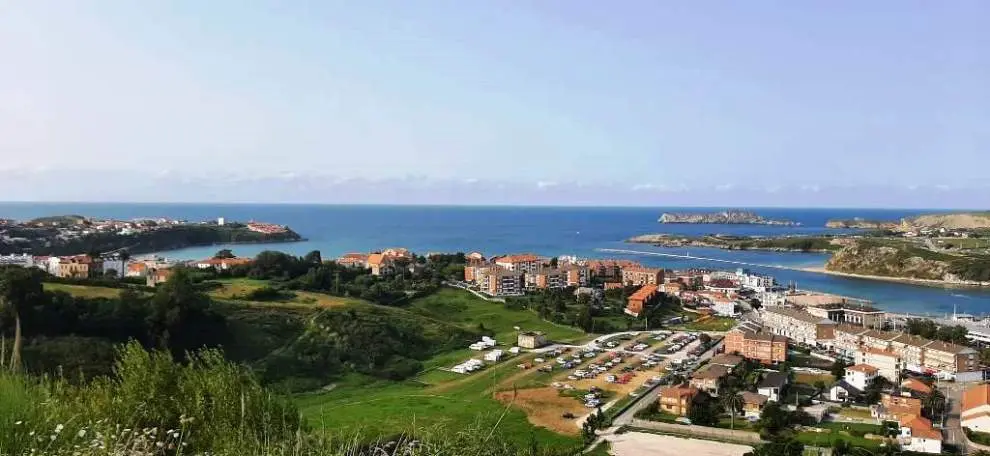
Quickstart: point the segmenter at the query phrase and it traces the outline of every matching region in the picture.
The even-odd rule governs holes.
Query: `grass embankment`
[[[74,296],[86,298],[114,298],[119,296],[121,289],[117,288],[83,285],[77,285],[57,283],[46,283],[44,285],[44,290],[53,292],[60,291],[68,293]]]
[[[270,281],[242,278],[217,280],[221,287],[212,290],[208,293],[213,299],[220,300],[235,301],[249,305],[274,306],[283,307],[287,305],[327,308],[343,306],[365,302],[358,299],[333,296],[327,294],[302,291],[283,291],[284,297],[274,300],[262,301],[252,300],[248,298],[251,292],[261,289],[269,285]]]
[[[360,432],[371,437],[391,435],[414,428],[436,426],[457,430],[475,426],[502,431],[515,443],[525,446],[534,438],[544,446],[566,446],[576,444],[577,439],[532,426],[524,412],[496,400],[493,395],[514,379],[536,375],[535,371],[521,371],[515,366],[533,356],[512,358],[473,374],[462,375],[435,369],[439,367],[449,367],[473,357],[480,358],[480,353],[466,349],[442,352],[422,362],[425,371],[409,381],[374,380],[366,376],[351,375],[335,383],[329,391],[299,396],[297,401],[304,416],[313,426],[335,432]],[[522,310],[508,310],[501,303],[488,302],[461,290],[443,289],[432,295],[414,300],[406,308],[396,310],[458,326],[467,331],[479,331],[479,324],[506,348],[515,344],[517,326],[523,330],[543,331],[554,340],[577,340],[584,334],[579,330],[556,325],[539,319],[533,312]]]
[[[722,332],[727,331],[734,327],[738,322],[737,320],[727,317],[710,317],[712,318],[699,319],[692,321],[686,324],[672,327],[671,329],[691,331],[705,331]]]
[[[852,446],[871,449],[879,448],[882,440],[867,439],[863,436],[867,434],[878,435],[883,435],[883,429],[880,425],[864,423],[825,422],[815,426],[828,431],[820,432],[806,431],[796,434],[795,438],[802,443],[819,447],[830,447],[836,440],[844,440]]]

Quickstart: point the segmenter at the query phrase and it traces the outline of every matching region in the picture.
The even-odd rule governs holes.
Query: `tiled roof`
[[[661,389],[659,395],[663,398],[679,398],[685,396],[692,396],[698,393],[698,389],[693,387],[687,386],[674,386],[670,387],[666,387]]]
[[[539,261],[541,258],[534,254],[527,253],[523,254],[508,255],[496,258],[495,261],[498,263],[518,263]]]
[[[910,416],[904,417],[900,420],[901,427],[907,427],[911,429],[912,437],[922,438],[932,440],[942,440],[941,432],[933,428],[931,421],[921,416]]]
[[[915,378],[908,378],[901,383],[902,388],[917,392],[923,394],[928,394],[932,392],[932,388],[928,385],[921,381]]]
[[[928,350],[935,350],[955,354],[972,353],[976,353],[972,348],[944,342],[940,341],[933,341],[925,347]]]
[[[777,314],[808,323],[821,324],[827,324],[834,325],[835,322],[812,315],[806,312],[790,308],[780,307],[770,307],[765,308],[765,312]]]
[[[724,366],[716,364],[709,364],[708,366],[694,373],[693,378],[702,380],[719,379],[728,375],[728,368]]]
[[[848,371],[860,372],[868,374],[875,374],[880,371],[876,367],[866,364],[855,364],[857,365],[850,366],[845,369]]]
[[[778,372],[770,372],[765,376],[759,384],[759,388],[774,387],[780,388],[784,386],[787,382],[787,377],[785,374]]]
[[[375,253],[368,255],[367,262],[370,265],[381,265],[387,260],[386,256],[380,253]]]
[[[711,364],[728,366],[733,367],[743,362],[743,357],[726,353],[715,355],[710,361]]]
[[[963,392],[961,404],[962,404],[962,412],[986,405],[990,405],[990,384],[981,384],[969,388]]]
[[[759,405],[761,406],[767,402],[769,398],[766,396],[756,393],[748,391],[745,391],[739,394],[743,400],[745,404]]]
[[[927,339],[918,336],[914,336],[909,334],[901,334],[892,339],[892,340],[899,343],[919,348],[925,347],[931,343],[931,341]]]
[[[654,285],[649,284],[643,286],[631,295],[628,299],[631,300],[643,300],[647,299],[652,295],[658,291],[658,287]]]
[[[866,328],[852,325],[846,323],[842,323],[835,326],[835,332],[842,332],[854,335],[860,335],[868,331]]]

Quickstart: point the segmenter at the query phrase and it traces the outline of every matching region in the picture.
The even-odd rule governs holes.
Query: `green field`
[[[834,441],[839,440],[845,440],[850,444],[854,446],[868,448],[879,448],[881,440],[873,440],[862,437],[858,437],[853,434],[867,434],[882,435],[883,429],[880,425],[865,423],[825,422],[815,426],[820,428],[829,429],[829,433],[803,432],[796,434],[796,439],[807,445],[821,446],[831,446]],[[845,432],[851,435],[842,434],[842,432]]]
[[[522,411],[509,407],[493,398],[501,383],[510,376],[517,375],[521,384],[538,383],[540,376],[531,371],[522,374],[515,365],[531,359],[533,355],[524,355],[472,374],[464,375],[438,370],[478,356],[478,352],[466,349],[440,354],[424,362],[425,371],[412,380],[401,382],[387,381],[352,375],[338,382],[331,391],[297,396],[300,409],[311,425],[340,432],[375,437],[441,425],[447,428],[463,429],[475,426],[490,430],[494,425],[520,445],[528,445],[534,437],[542,445],[579,445],[579,439],[532,426]],[[443,289],[434,294],[412,301],[407,309],[423,316],[452,323],[475,331],[481,323],[501,344],[514,345],[517,331],[513,328],[542,331],[555,340],[578,340],[585,336],[582,331],[542,321],[534,313],[523,310],[508,310],[500,303],[484,301],[463,290]]]
[[[702,321],[698,321],[696,320],[683,325],[672,327],[675,329],[694,331],[715,331],[722,332],[727,331],[734,327],[738,322],[735,319],[726,317],[715,317]]]
[[[82,285],[76,285],[57,283],[43,283],[45,291],[60,291],[68,293],[74,296],[85,298],[115,298],[119,296],[121,289],[115,288],[94,286]]]
[[[292,297],[288,299],[264,302],[247,300],[242,298],[252,291],[269,285],[269,281],[244,278],[224,279],[215,281],[220,283],[222,287],[212,290],[208,293],[212,298],[220,300],[232,300],[250,304],[274,305],[283,304],[328,308],[363,302],[357,299],[332,296],[327,294],[302,291],[292,291],[288,292]]]
[[[445,288],[425,297],[413,300],[407,308],[422,315],[462,326],[471,330],[477,330],[481,324],[488,331],[494,332],[494,337],[499,343],[514,344],[517,332],[514,328],[519,327],[523,331],[543,331],[549,339],[556,341],[575,341],[584,337],[585,333],[576,328],[556,324],[542,320],[533,312],[522,310],[508,310],[502,303],[485,301],[464,290],[451,289]]]

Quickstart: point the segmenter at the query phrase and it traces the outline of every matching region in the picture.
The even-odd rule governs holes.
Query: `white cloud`
[[[556,182],[552,181],[540,181],[535,185],[540,189],[544,189],[554,187],[560,185]]]

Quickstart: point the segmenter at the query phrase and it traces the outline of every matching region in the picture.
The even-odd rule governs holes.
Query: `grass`
[[[869,410],[849,407],[840,407],[838,413],[840,415],[852,419],[874,420]]]
[[[254,290],[259,289],[270,284],[265,280],[242,278],[235,279],[225,279],[217,280],[222,286],[209,292],[210,297],[218,300],[237,301],[250,305],[266,307],[280,307],[288,305],[303,307],[313,307],[326,308],[344,306],[364,302],[357,299],[332,296],[327,294],[303,291],[288,291],[292,298],[265,302],[248,300],[241,298]]]
[[[345,378],[333,390],[326,393],[299,397],[297,402],[304,417],[313,427],[340,434],[359,433],[369,438],[392,435],[417,428],[443,427],[455,431],[475,426],[487,429],[495,428],[520,445],[527,445],[534,439],[544,446],[570,446],[580,443],[576,438],[560,435],[546,429],[533,427],[527,420],[524,412],[500,403],[491,396],[500,381],[517,371],[513,363],[503,363],[473,375],[469,375],[435,385],[425,385],[414,382],[398,382],[380,381],[354,375]]]
[[[115,298],[119,296],[121,289],[115,288],[94,286],[65,284],[59,283],[43,283],[45,291],[60,291],[65,292],[77,297],[88,298]]]
[[[486,330],[494,332],[494,338],[501,343],[515,344],[517,332],[514,328],[518,327],[525,331],[543,331],[549,339],[556,341],[578,341],[587,335],[578,329],[545,321],[533,312],[525,310],[509,310],[499,303],[485,301],[463,290],[444,288],[428,296],[413,300],[408,307],[409,310],[426,316],[462,326],[467,329],[477,330],[481,324]]]
[[[713,331],[722,332],[727,331],[734,327],[737,323],[736,319],[725,317],[715,317],[700,321],[693,321],[686,324],[675,327],[677,329],[691,331]]]
[[[831,447],[835,441],[844,440],[852,446],[871,449],[875,449],[880,447],[881,440],[872,440],[861,437],[841,434],[837,431],[817,433],[815,432],[806,431],[795,434],[795,439],[806,445],[813,445],[819,447]]]
[[[795,373],[795,382],[812,386],[814,386],[815,382],[819,381],[823,382],[827,386],[831,385],[835,380],[833,376],[829,374]]]

